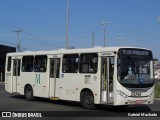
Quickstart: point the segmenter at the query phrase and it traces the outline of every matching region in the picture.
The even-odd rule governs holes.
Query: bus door
[[[114,65],[114,57],[102,57],[101,66],[101,102],[108,103],[112,104],[113,102],[113,81]]]
[[[19,81],[20,77],[20,72],[21,60],[19,59],[13,59],[13,70],[12,83],[13,92],[20,92],[20,79]]]
[[[57,95],[56,93],[56,89],[58,89],[58,87],[56,83],[57,83],[57,79],[61,78],[60,77],[60,58],[53,58],[55,59],[50,59],[50,71],[49,86],[49,97],[59,97],[58,93]]]

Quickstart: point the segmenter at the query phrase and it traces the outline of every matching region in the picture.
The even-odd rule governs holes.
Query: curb
[[[156,100],[160,100],[160,98],[153,98]]]

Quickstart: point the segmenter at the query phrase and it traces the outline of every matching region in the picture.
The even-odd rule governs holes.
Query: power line
[[[74,39],[69,40],[71,41],[77,41],[81,39],[81,40],[90,36],[91,35],[86,34],[88,35],[85,35],[78,37]]]
[[[37,41],[40,45],[40,43],[44,43],[50,46],[53,46],[57,48],[63,47],[62,48],[65,46],[60,46],[56,44],[51,43],[43,40],[46,40],[41,38],[36,37],[32,34],[26,31],[23,32],[24,35],[29,37],[31,39]]]
[[[8,22],[1,19],[0,20],[1,26],[12,31],[16,29],[20,29],[18,27],[10,23],[8,23]]]
[[[34,36],[30,33],[25,30],[23,30],[23,34],[26,36],[27,36],[32,40],[37,41],[38,44],[42,43],[47,44],[51,46],[58,47],[56,48],[63,47],[52,43],[50,43],[43,40],[45,39],[41,39],[39,38]],[[6,29],[8,29],[12,31],[15,31],[15,29],[19,29],[20,28],[12,24],[1,19],[0,20],[0,26]]]
[[[23,29],[23,30],[22,34],[24,38],[25,36],[28,40],[32,40],[32,44],[33,42],[33,41],[38,44],[39,44],[38,47],[39,47],[40,43],[42,45],[46,44],[48,46],[53,46],[57,48],[66,48],[62,45],[63,46],[52,43],[46,41],[46,39],[39,38],[35,36],[31,33]],[[6,29],[13,31],[17,30],[21,30],[23,28],[17,27],[17,26],[10,23],[4,20],[0,19],[0,26]],[[83,35],[85,36],[81,36],[77,38],[69,40],[67,41],[72,41],[72,42],[86,38],[91,35]],[[18,50],[20,48],[20,46],[19,48],[20,44],[16,44],[18,45]]]
[[[18,44],[13,43],[4,41],[2,40],[0,40],[0,42],[9,44],[17,46]]]

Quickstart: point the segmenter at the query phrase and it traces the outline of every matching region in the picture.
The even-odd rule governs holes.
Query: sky
[[[158,16],[160,16],[160,0],[69,0],[69,47],[80,48],[87,48],[92,47],[92,32],[94,32],[95,46],[103,46],[104,42],[103,43],[104,35],[103,26],[100,24],[102,21],[110,23],[106,25],[106,46],[127,46],[148,48],[152,50],[154,58],[158,58],[160,61],[160,24],[158,21]],[[21,49],[24,51],[51,50],[58,49],[66,47],[66,0],[0,0],[0,44],[13,46],[17,48],[18,39],[16,30],[24,30],[20,34],[21,45]],[[120,41],[119,38],[123,38]]]

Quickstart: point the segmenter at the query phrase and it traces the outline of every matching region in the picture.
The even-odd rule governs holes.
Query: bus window
[[[63,58],[63,65],[62,69],[63,73],[77,73],[78,72],[78,68],[79,56],[78,54],[67,54],[69,55],[64,55]]]
[[[35,61],[34,66],[34,72],[46,72],[47,68],[47,56],[45,55],[37,55],[36,57],[35,55],[35,59],[34,63]]]
[[[92,54],[81,54],[80,59],[80,72],[83,73],[96,73],[97,71],[98,58],[98,54],[94,53],[90,53]]]
[[[13,62],[13,76],[20,76],[20,72],[21,60],[17,59],[16,58]]]
[[[20,76],[20,72],[21,60],[18,60],[18,76]]]
[[[15,60],[13,60],[13,76],[17,76],[17,61]]]
[[[59,78],[60,76],[60,59],[51,59],[50,64],[50,78],[54,78],[55,76],[54,77],[55,73],[54,72],[56,72],[56,78]],[[55,66],[56,64],[56,68]],[[57,71],[55,71],[55,70],[56,70]]]
[[[9,55],[8,60],[7,67],[7,71],[11,71],[11,57]]]
[[[109,77],[110,81],[113,81],[114,68],[114,58],[110,58],[109,61]]]
[[[33,63],[34,57],[32,56],[23,56],[22,61],[22,72],[32,72],[33,70]]]

